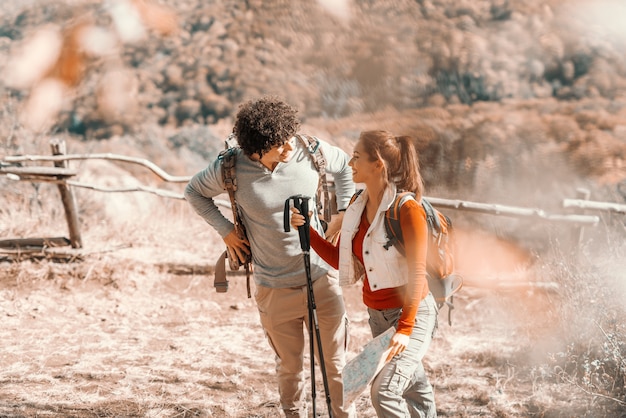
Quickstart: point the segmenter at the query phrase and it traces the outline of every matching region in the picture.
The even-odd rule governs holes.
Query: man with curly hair
[[[297,231],[284,232],[284,202],[293,195],[316,196],[319,175],[310,157],[305,154],[311,151],[295,138],[300,125],[296,110],[278,97],[267,96],[260,99],[248,101],[240,106],[233,130],[240,147],[236,152],[236,174],[237,184],[236,199],[248,237],[242,240],[235,231],[233,223],[220,212],[212,199],[225,191],[221,173],[221,160],[217,159],[191,179],[185,190],[185,197],[190,204],[222,237],[231,254],[236,254],[242,262],[247,254],[252,253],[253,275],[256,286],[255,297],[262,327],[275,354],[281,407],[287,417],[307,417],[304,389],[303,359],[305,344],[304,331],[308,317],[307,294],[307,277]],[[316,254],[310,253],[310,269],[333,414],[334,417],[355,417],[354,406],[343,406],[342,370],[344,365],[348,334],[348,323],[341,290],[338,284],[337,273]],[[348,155],[340,149],[320,140],[319,144],[326,160],[326,172],[333,174],[338,208],[345,210],[354,191]],[[311,226],[323,234],[323,228],[315,212],[311,217]],[[328,228],[340,224],[340,219],[335,219]]]

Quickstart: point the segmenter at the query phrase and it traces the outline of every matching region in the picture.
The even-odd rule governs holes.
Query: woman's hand
[[[404,350],[405,351],[410,341],[410,337],[406,335],[396,332],[392,337],[389,344],[389,353],[386,360],[387,362],[391,360],[394,356],[401,354]]]
[[[337,214],[333,214],[325,232],[326,239],[334,245],[337,245],[338,240],[341,230],[342,223],[344,215],[344,212],[340,212]]]

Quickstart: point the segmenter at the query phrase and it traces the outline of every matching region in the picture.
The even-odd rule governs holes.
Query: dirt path
[[[273,358],[259,326],[256,309],[252,300],[246,298],[245,279],[232,277],[229,293],[214,293],[211,276],[165,274],[151,266],[138,263],[112,267],[111,261],[99,260],[72,265],[0,264],[0,342],[0,416],[19,417],[52,416],[90,417],[101,416],[146,417],[201,416],[210,417],[278,417]],[[517,317],[523,310],[510,304],[523,300],[509,291],[504,293],[467,287],[457,299],[452,328],[445,323],[445,312],[440,315],[440,330],[426,359],[426,364],[436,391],[440,416],[470,417],[479,416],[529,416],[529,400],[533,398],[533,387],[520,360],[520,342],[529,340]],[[370,338],[366,315],[360,300],[360,288],[346,288],[346,300],[351,322],[351,356]],[[357,402],[360,417],[375,416],[365,393]],[[323,397],[318,397],[318,411],[324,411]]]

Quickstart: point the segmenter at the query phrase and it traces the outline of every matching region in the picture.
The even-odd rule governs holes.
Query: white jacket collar
[[[394,200],[396,195],[397,189],[395,184],[391,184],[386,187],[378,209],[379,210],[385,211],[390,208]],[[364,188],[360,194],[355,201],[354,204],[364,205],[368,202],[368,197],[367,188]]]
[[[379,210],[385,211],[389,209],[391,206],[395,198],[397,190],[396,185],[393,183],[388,185],[385,189],[381,203],[379,207]]]

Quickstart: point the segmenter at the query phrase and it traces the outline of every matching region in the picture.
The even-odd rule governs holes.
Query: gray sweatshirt
[[[274,171],[270,171],[259,162],[251,160],[238,149],[236,157],[236,176],[238,188],[235,195],[250,242],[253,259],[253,273],[256,284],[273,288],[283,288],[306,285],[306,277],[303,256],[297,229],[291,228],[289,233],[284,232],[284,207],[286,199],[297,194],[312,197],[308,207],[314,209],[319,176],[307,150],[300,141],[296,141],[297,146],[288,162],[278,164]],[[206,168],[194,176],[185,189],[185,198],[198,214],[224,238],[233,230],[233,223],[223,215],[212,199],[225,192],[221,171],[221,161],[217,159]],[[333,176],[338,209],[346,208],[353,193],[352,171],[348,164],[349,157],[343,150],[320,140],[320,147],[326,159],[326,171]],[[313,281],[324,275],[331,268],[312,249],[310,253],[311,277]],[[311,218],[311,226],[323,235],[317,212]]]

